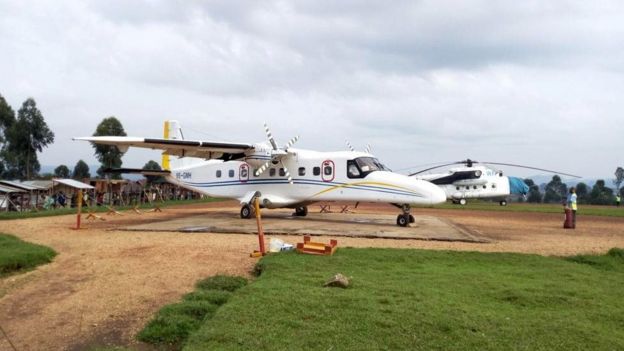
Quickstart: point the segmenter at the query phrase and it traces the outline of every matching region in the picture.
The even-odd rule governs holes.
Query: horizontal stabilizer
[[[125,168],[107,168],[103,170],[104,173],[121,174],[139,174],[151,176],[166,176],[171,174],[171,172],[167,170],[151,170],[145,169]]]

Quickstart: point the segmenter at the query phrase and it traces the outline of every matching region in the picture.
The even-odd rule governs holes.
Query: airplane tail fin
[[[172,169],[176,169],[185,167],[193,165],[202,162],[202,160],[194,158],[174,156],[164,153],[162,155],[162,162],[161,166],[163,170],[171,171]],[[184,137],[180,123],[176,120],[166,120],[164,123],[163,134],[163,138],[169,140],[184,140]]]
[[[163,138],[169,140],[182,140],[184,139],[182,131],[180,124],[177,120],[165,120],[164,125]],[[172,162],[175,169],[179,161],[172,160],[170,155],[163,153],[162,156],[162,163],[161,165],[163,170],[171,171],[172,166]]]

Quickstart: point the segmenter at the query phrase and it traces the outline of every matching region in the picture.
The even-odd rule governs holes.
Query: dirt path
[[[213,234],[147,233],[114,231],[116,227],[204,213],[235,203],[218,203],[165,210],[165,212],[139,215],[127,213],[121,217],[106,217],[108,221],[89,224],[92,229],[79,231],[69,230],[75,220],[74,216],[54,217],[0,222],[0,232],[15,234],[25,240],[50,246],[60,253],[54,262],[31,272],[0,280],[0,293],[7,292],[0,300],[0,323],[19,350],[82,350],[94,345],[112,344],[137,346],[134,336],[162,305],[175,301],[183,294],[191,290],[196,280],[219,273],[246,275],[256,262],[247,256],[257,245],[256,237],[249,235]],[[612,247],[624,247],[624,218],[580,217],[576,231],[561,230],[562,215],[550,214],[419,209],[412,212],[448,218],[458,225],[466,226],[493,240],[491,244],[480,244],[401,240],[339,238],[339,246],[370,247],[406,247],[436,249],[521,252],[548,255],[566,255],[589,252],[603,253]],[[358,212],[395,213],[397,209],[387,206],[360,206]],[[0,350],[11,350],[7,341],[0,337]],[[291,242],[295,239],[289,236],[282,239]]]

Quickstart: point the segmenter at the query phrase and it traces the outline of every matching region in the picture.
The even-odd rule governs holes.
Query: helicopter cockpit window
[[[362,157],[347,161],[347,174],[349,178],[364,178],[369,174],[376,171],[389,171],[389,169],[379,162],[376,158],[368,157]]]

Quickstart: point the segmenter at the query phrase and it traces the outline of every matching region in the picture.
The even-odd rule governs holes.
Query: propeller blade
[[[271,161],[268,161],[260,167],[256,172],[256,176],[259,176],[270,167]]]
[[[280,162],[285,172],[286,178],[287,176],[288,181],[291,185],[294,184],[293,180],[290,174],[290,173],[287,168],[281,160]]]
[[[548,172],[550,173],[559,174],[572,177],[579,178],[583,178],[580,176],[574,175],[562,172],[551,170],[522,165],[505,163],[491,162],[481,162],[483,163],[497,165],[509,166],[514,167],[530,169]]]
[[[291,147],[298,141],[299,137],[300,136],[296,136],[291,139],[290,139],[284,148],[286,152]]]
[[[370,154],[371,152],[371,145],[369,144],[367,144],[365,150],[365,152]]]
[[[271,144],[274,150],[278,150],[278,147],[273,137],[271,132],[266,123],[264,123],[265,132],[267,136],[267,138]]]
[[[354,152],[355,150],[348,140],[346,139],[345,138],[345,142],[347,146],[351,152]]]

